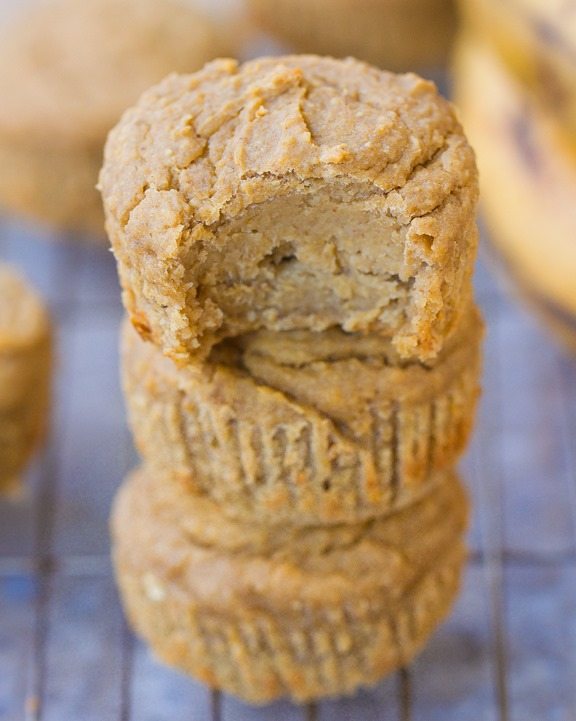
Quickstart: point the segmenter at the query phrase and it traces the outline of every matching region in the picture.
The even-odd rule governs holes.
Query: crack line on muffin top
[[[411,167],[403,183],[392,187],[386,192],[390,192],[398,189],[410,181],[414,173],[420,168],[426,168],[433,161],[435,157],[445,149],[449,137],[457,134],[460,128],[455,120],[455,128],[452,128],[443,139],[442,145],[437,148],[431,147],[432,155],[419,159],[415,159],[414,163]],[[205,149],[200,157],[209,152],[209,143],[213,136],[227,123],[233,122],[240,116],[243,110],[240,103],[232,115],[223,114],[220,122],[217,123],[209,128],[209,132],[202,132],[196,125],[192,128],[197,138],[202,138],[206,143]],[[155,96],[151,93],[144,95],[139,105],[127,114],[127,120],[133,115],[141,123],[139,111],[146,107],[146,101],[151,97]],[[187,165],[178,168],[179,172],[188,169],[196,160],[196,158]],[[191,121],[196,121],[201,111],[200,107],[195,116],[190,115]],[[394,164],[394,160],[389,160],[386,167]],[[309,92],[311,83],[307,82],[306,91]],[[283,92],[287,92],[292,86],[287,86]],[[142,142],[143,145],[146,141],[146,135]],[[236,75],[240,68],[236,67]],[[365,97],[362,102],[367,102]],[[169,84],[166,80],[164,84]],[[350,177],[345,174],[344,177]]]
[[[438,162],[449,149],[451,139],[460,140],[460,135],[457,129],[445,135],[443,144],[439,147],[427,158],[414,164],[410,169],[403,182],[385,189],[378,185],[377,179],[389,165],[395,165],[392,160],[373,177],[358,177],[349,172],[331,173],[327,175],[312,173],[304,176],[293,170],[288,170],[281,173],[270,171],[247,171],[238,176],[238,187],[236,192],[220,205],[218,219],[208,222],[193,216],[187,226],[190,231],[192,225],[200,225],[209,230],[217,230],[222,224],[236,216],[227,214],[227,209],[234,205],[242,191],[242,184],[252,180],[268,180],[275,181],[292,180],[306,188],[306,183],[323,182],[331,180],[343,180],[342,187],[357,186],[365,186],[366,191],[355,194],[354,199],[367,200],[377,196],[385,200],[394,193],[398,193],[402,196],[402,190],[413,183],[414,177],[418,172],[425,171]],[[411,213],[403,222],[390,209],[386,209],[388,217],[393,218],[404,226],[408,226],[414,219],[426,217],[444,206],[449,195],[456,195],[468,186],[465,178],[463,182],[455,185],[444,198],[421,214]],[[181,178],[177,177],[179,182],[168,186],[161,185],[157,187],[150,185],[153,190],[178,190],[184,198],[186,194],[181,191]],[[243,206],[242,213],[258,206],[267,203],[271,198]],[[188,166],[176,169],[179,174],[188,169]],[[297,185],[290,190],[298,192]]]

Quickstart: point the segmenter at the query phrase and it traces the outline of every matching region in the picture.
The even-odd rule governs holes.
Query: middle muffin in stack
[[[468,438],[478,392],[481,322],[472,301],[471,276],[477,237],[474,219],[478,183],[473,155],[449,104],[426,82],[413,75],[393,75],[354,61],[297,56],[249,62],[218,61],[192,76],[173,76],[143,96],[110,136],[101,180],[110,237],[118,260],[126,308],[139,335],[126,324],[123,343],[124,379],[132,426],[146,464],[127,483],[118,500],[113,522],[118,578],[132,623],[162,657],[214,686],[259,703],[285,694],[299,700],[351,692],[410,660],[445,614],[457,591],[464,555],[465,495],[452,469]]]

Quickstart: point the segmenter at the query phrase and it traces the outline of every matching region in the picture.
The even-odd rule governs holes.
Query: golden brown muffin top
[[[51,143],[102,144],[108,131],[142,91],[171,72],[193,71],[223,51],[217,32],[210,22],[183,0],[44,0],[41,4],[29,9],[13,24],[3,28],[0,39],[0,132],[38,142],[45,139]]]
[[[236,206],[263,200],[258,181],[290,175],[297,180],[348,177],[390,194],[390,212],[408,222],[416,213],[423,215],[438,207],[450,193],[475,182],[475,161],[450,104],[439,95],[434,84],[412,74],[395,75],[351,59],[341,60],[311,56],[291,56],[255,60],[241,65],[232,60],[216,60],[192,76],[172,76],[146,93],[110,135],[101,184],[111,214],[124,223],[138,204],[160,201],[166,209],[155,230],[167,229],[165,234],[158,234],[158,252],[165,252],[171,233],[163,224],[180,218],[181,225],[210,225],[233,213]]]

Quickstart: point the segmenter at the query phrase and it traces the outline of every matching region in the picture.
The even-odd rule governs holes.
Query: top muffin
[[[477,235],[474,220],[478,184],[474,157],[450,104],[441,98],[433,85],[414,75],[394,75],[355,61],[306,56],[260,59],[240,66],[232,60],[215,61],[194,75],[172,76],[146,93],[109,136],[101,180],[108,230],[119,264],[125,302],[136,328],[179,362],[205,358],[219,340],[264,328],[272,331],[341,329],[389,336],[402,357],[434,358],[466,307]]]

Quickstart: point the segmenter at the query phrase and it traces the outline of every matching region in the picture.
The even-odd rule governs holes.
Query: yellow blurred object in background
[[[565,0],[516,0],[512,3],[501,0],[461,0],[462,18],[465,26],[472,29],[478,36],[487,41],[501,58],[508,69],[534,98],[546,107],[571,135],[576,137],[576,3]]]
[[[493,245],[508,271],[517,282],[523,295],[565,342],[576,351],[576,158],[571,145],[551,112],[538,104],[523,88],[492,48],[476,36],[470,34],[462,37],[455,56],[455,93],[466,131],[477,153],[481,180],[481,205]]]

